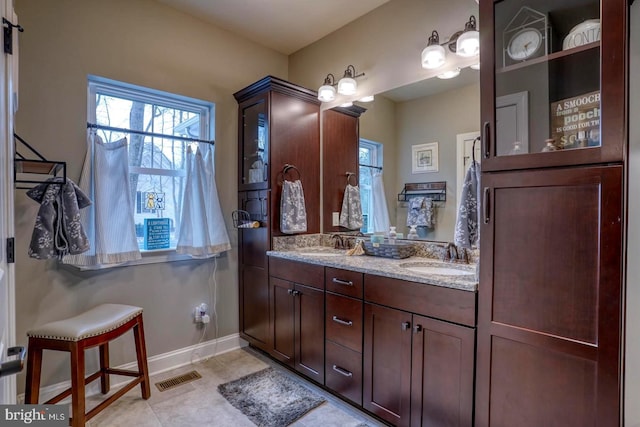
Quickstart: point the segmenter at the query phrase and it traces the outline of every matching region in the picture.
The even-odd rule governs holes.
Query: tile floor
[[[86,424],[91,427],[191,427],[195,426],[236,427],[250,427],[255,426],[249,419],[231,405],[217,392],[217,385],[230,381],[271,366],[295,378],[299,377],[251,348],[245,348],[226,353],[207,360],[183,367],[151,377],[151,398],[145,401],[140,396],[140,388],[136,387],[108,407]],[[292,427],[354,427],[364,424],[373,427],[384,425],[321,389],[305,381],[301,380],[306,385],[327,399],[325,403],[316,408],[294,423]],[[198,371],[202,378],[160,393],[154,383],[192,370]],[[93,407],[102,399],[102,395],[87,398],[87,408]]]

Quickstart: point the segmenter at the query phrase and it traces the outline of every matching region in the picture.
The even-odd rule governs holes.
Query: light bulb
[[[445,62],[446,53],[444,47],[440,45],[433,44],[426,47],[422,52],[421,58],[422,60],[422,67],[426,69],[435,69],[441,67]]]
[[[357,82],[352,78],[348,77],[344,77],[339,80],[338,86],[338,93],[345,95],[354,95],[357,90]]]
[[[448,70],[436,76],[439,78],[442,79],[450,79],[456,77],[460,74],[460,68],[455,68],[451,70]]]
[[[318,99],[322,102],[330,102],[334,100],[336,94],[336,90],[333,86],[329,85],[324,85],[319,88],[318,93]]]

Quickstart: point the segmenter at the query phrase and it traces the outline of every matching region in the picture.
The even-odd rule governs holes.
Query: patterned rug
[[[219,385],[218,390],[232,405],[243,413],[255,424],[259,427],[284,427],[296,421],[312,409],[324,403],[325,399],[319,396],[296,381],[272,368],[266,369],[246,376],[234,381]]]

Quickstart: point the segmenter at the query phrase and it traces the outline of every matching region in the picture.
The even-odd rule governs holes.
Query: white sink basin
[[[468,270],[463,268],[458,268],[450,266],[442,265],[443,266],[424,263],[425,264],[417,263],[406,263],[399,266],[403,268],[413,272],[428,275],[434,274],[437,275],[460,276],[470,275],[474,275],[475,271]]]

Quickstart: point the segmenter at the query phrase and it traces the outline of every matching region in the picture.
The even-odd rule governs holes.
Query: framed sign
[[[551,119],[551,138],[555,139],[556,143],[564,148],[580,148],[600,145],[600,91],[595,91],[589,93],[551,103],[550,107]]]
[[[415,174],[429,172],[438,172],[438,142],[432,142],[434,143],[429,143],[412,146],[412,173]]]

